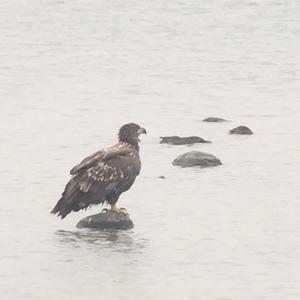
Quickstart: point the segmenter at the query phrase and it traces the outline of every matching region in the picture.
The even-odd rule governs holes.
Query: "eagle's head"
[[[132,145],[136,147],[138,147],[139,137],[140,134],[146,134],[146,130],[138,125],[139,124],[131,123],[127,123],[129,124],[124,124],[119,130],[118,136],[120,142],[124,142]]]

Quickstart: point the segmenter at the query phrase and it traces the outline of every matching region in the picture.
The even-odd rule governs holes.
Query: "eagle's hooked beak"
[[[140,127],[142,128],[139,128],[137,132],[139,134],[137,135],[143,134],[147,134],[147,132],[144,128]]]

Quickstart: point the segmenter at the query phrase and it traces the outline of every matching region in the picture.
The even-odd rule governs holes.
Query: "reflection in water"
[[[55,232],[56,236],[61,244],[66,245],[70,245],[74,247],[88,246],[93,248],[96,246],[103,248],[109,248],[110,251],[123,252],[138,251],[146,247],[149,242],[145,239],[136,237],[133,231],[107,230],[95,230],[87,229],[85,230],[67,231],[63,230],[59,230]]]

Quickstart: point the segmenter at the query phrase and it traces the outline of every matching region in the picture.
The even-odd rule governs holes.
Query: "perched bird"
[[[119,129],[118,138],[118,142],[114,145],[108,148],[96,152],[86,158],[76,166],[71,169],[70,174],[73,176],[67,184],[61,197],[51,212],[63,218],[73,211],[78,211],[86,208],[92,205],[106,203],[110,205],[112,210],[118,213],[122,212],[122,209],[116,207],[116,203],[120,195],[131,187],[140,172],[141,167],[141,163],[139,155],[139,134],[146,134],[146,130],[135,123],[129,123],[124,125]]]

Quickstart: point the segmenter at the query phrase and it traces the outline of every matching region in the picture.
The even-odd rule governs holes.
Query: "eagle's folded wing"
[[[70,172],[71,175],[74,175],[80,171],[78,170],[85,169],[86,169],[90,167],[95,162],[103,157],[104,150],[100,150],[90,155],[83,160],[78,164],[71,169]]]
[[[73,175],[77,174],[80,170],[85,170],[92,166],[97,162],[104,161],[120,155],[125,155],[131,152],[132,150],[130,146],[126,147],[121,145],[121,147],[116,145],[115,146],[95,152],[83,160],[77,165],[73,167],[70,171],[70,174]]]

